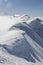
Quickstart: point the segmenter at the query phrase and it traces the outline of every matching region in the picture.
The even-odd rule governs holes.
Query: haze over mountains
[[[33,65],[31,64],[36,65],[34,64],[38,65],[38,63],[41,65],[43,65],[43,20],[42,19],[38,17],[39,18],[31,18],[30,16],[26,15],[21,15],[23,16],[17,15],[13,15],[15,16],[0,16],[0,58],[1,56],[0,63],[4,65],[10,64],[8,65],[16,65],[17,62],[17,65],[19,64],[20,65]]]

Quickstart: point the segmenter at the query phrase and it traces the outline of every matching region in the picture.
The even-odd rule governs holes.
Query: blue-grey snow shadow
[[[41,61],[40,60],[34,52],[35,52],[34,48],[30,46],[30,45],[25,38],[24,36],[24,39],[18,40],[17,39],[16,44],[19,44],[20,42],[20,45],[15,46],[11,49],[10,49],[5,45],[2,46],[9,52],[9,53],[14,55],[25,59],[32,62],[37,62],[34,60],[37,59],[40,63]],[[16,25],[15,25],[10,28],[10,30],[15,30],[15,28],[18,29],[25,31],[28,36],[29,36],[35,41],[43,48],[43,39],[33,30],[32,29],[27,23],[20,23]],[[31,54],[36,58],[34,59],[33,58],[31,55]],[[24,35],[26,34],[21,34]],[[15,42],[14,41],[14,43],[15,43]],[[42,52],[43,54],[43,51]]]
[[[27,35],[30,36],[35,41],[43,48],[43,38],[42,38],[39,35],[40,34],[42,36],[43,31],[38,32],[39,34],[37,34],[35,30],[34,31],[32,27],[30,27],[30,24],[29,25],[27,23],[24,22],[24,23],[20,23],[11,27],[10,30],[14,30],[16,28],[16,29],[19,29],[25,31]],[[34,22],[36,22],[35,24],[37,23],[36,21],[38,20],[34,21]],[[38,23],[39,25],[41,25]],[[38,26],[40,28],[40,26]],[[43,29],[43,27],[41,29]],[[27,26],[29,26],[27,27]],[[41,34],[40,33],[41,32]],[[34,24],[34,23],[33,23]],[[24,25],[25,24],[25,25]],[[36,26],[37,27],[37,26]]]
[[[38,59],[38,57],[35,54],[34,52],[35,52],[34,48],[31,47],[24,37],[24,39],[18,41],[17,39],[16,44],[19,44],[19,45],[14,46],[11,50],[7,45],[3,45],[3,46],[10,54],[26,59],[27,61],[36,62],[35,59],[31,56],[31,53],[40,62],[41,62],[40,59]],[[19,43],[20,43],[20,44]]]
[[[34,31],[39,35],[40,35],[41,38],[43,38],[43,24],[40,23],[43,22],[43,21],[37,18],[38,19],[34,20],[28,24],[32,29]]]

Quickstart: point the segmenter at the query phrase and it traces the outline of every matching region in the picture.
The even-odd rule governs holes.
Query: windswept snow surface
[[[21,15],[23,16],[19,15],[15,15],[13,16],[0,16],[0,65],[43,65],[43,26],[42,22],[43,24],[43,19],[38,17],[39,18],[31,18],[27,15]]]

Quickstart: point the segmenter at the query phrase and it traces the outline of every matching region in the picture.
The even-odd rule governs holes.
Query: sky
[[[28,14],[30,16],[34,16],[32,17],[36,16],[43,17],[43,0],[0,0],[0,15],[8,15],[21,14]]]

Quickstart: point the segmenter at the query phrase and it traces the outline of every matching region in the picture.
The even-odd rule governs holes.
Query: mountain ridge
[[[3,48],[7,51],[7,53],[9,53],[10,55],[25,59],[28,62],[36,63],[39,62],[39,63],[43,63],[43,37],[40,36],[40,34],[38,33],[40,31],[36,32],[37,31],[37,27],[39,27],[40,28],[40,26],[42,26],[42,28],[41,29],[43,29],[43,24],[40,23],[43,22],[41,19],[37,18],[32,20],[32,21],[29,20],[29,21],[20,21],[19,23],[16,24],[14,24],[8,30],[7,32],[3,33],[4,36],[2,36],[2,40],[6,40],[4,42],[0,43],[0,48],[2,47]],[[28,24],[27,22],[29,22]],[[36,29],[34,29],[36,27]],[[43,31],[41,31],[43,33]],[[39,25],[39,26],[36,26]],[[29,21],[30,21],[30,22]],[[40,29],[39,29],[40,30]],[[17,32],[18,31],[18,32]],[[41,35],[42,35],[42,34]],[[1,37],[0,37],[1,38]],[[4,39],[5,38],[5,39]],[[6,41],[6,42],[5,42]]]

